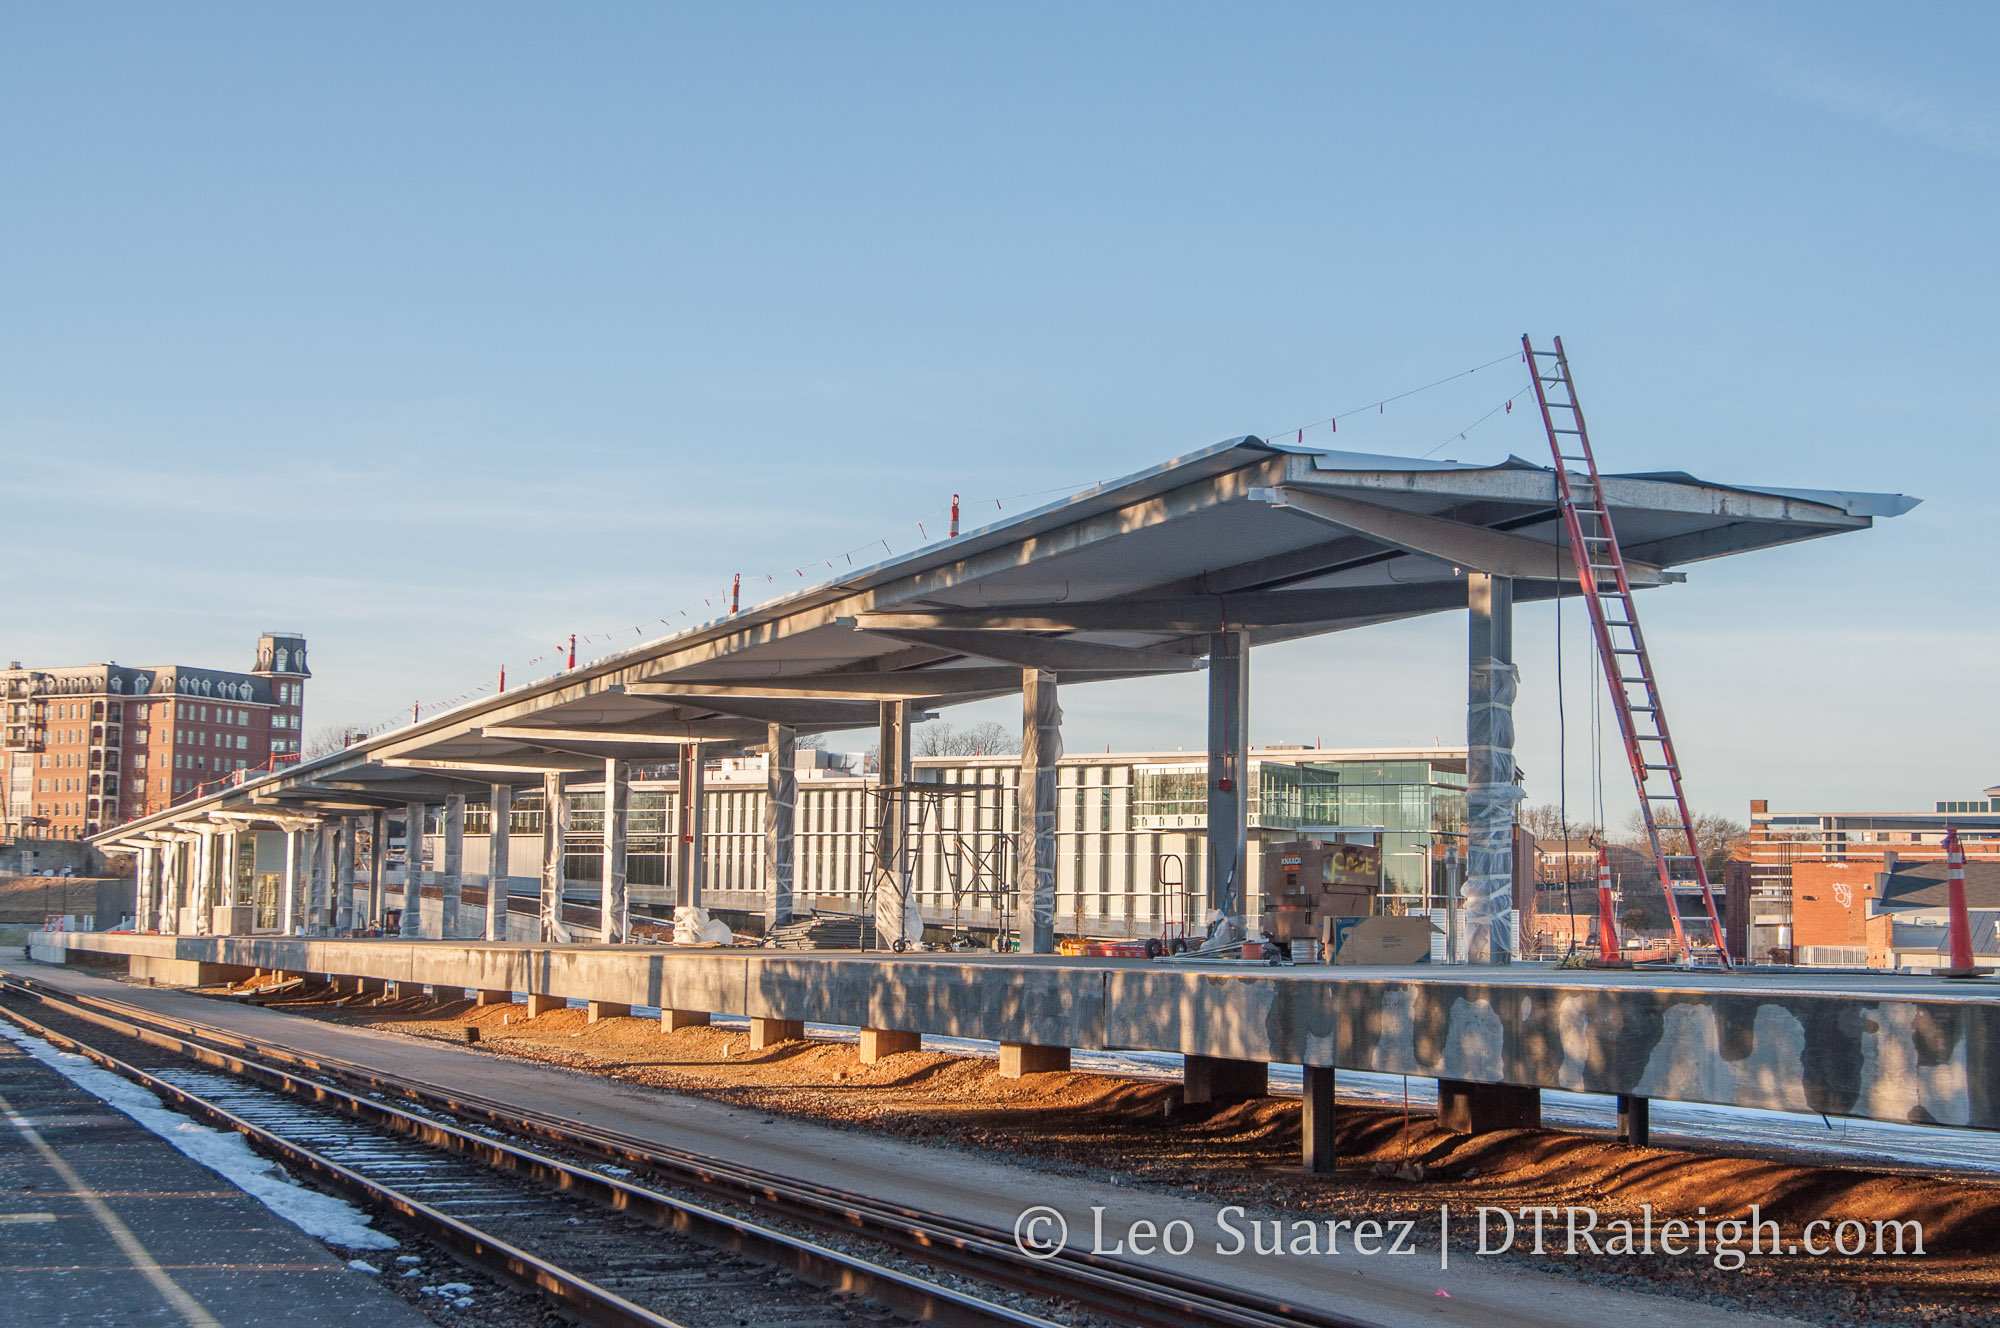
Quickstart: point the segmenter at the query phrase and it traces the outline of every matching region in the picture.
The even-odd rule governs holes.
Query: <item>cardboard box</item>
[[[1323,918],[1323,940],[1336,965],[1392,965],[1429,963],[1431,958],[1431,936],[1439,931],[1428,919],[1420,917],[1365,916]]]

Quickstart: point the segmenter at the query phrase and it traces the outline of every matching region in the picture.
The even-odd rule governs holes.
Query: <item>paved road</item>
[[[1491,1328],[1690,1328],[1792,1323],[1796,1321],[1732,1312],[1693,1302],[1602,1287],[1473,1258],[1469,1231],[1454,1226],[1455,1258],[1441,1271],[1437,1253],[1356,1255],[1351,1231],[1341,1231],[1340,1254],[1257,1256],[1249,1230],[1252,1219],[1285,1221],[1288,1242],[1298,1214],[1252,1213],[1230,1220],[1246,1234],[1241,1255],[1218,1254],[1233,1243],[1212,1204],[1017,1168],[983,1158],[780,1118],[433,1041],[335,1025],[162,988],[138,987],[88,973],[9,958],[0,965],[75,992],[91,992],[465,1091],[784,1174],[1007,1229],[1028,1208],[1045,1204],[1061,1212],[1075,1240],[1089,1238],[1093,1205],[1106,1208],[1107,1231],[1116,1235],[1132,1220],[1186,1221],[1198,1238],[1184,1257],[1161,1252],[1139,1260],[1367,1319],[1390,1328],[1419,1324],[1468,1324]]]
[[[7,1290],[0,1321],[40,1325],[187,1325],[191,1328],[352,1325],[358,1328],[419,1328],[428,1322],[379,1285],[253,1199],[14,1045],[0,1039],[0,1282]]]

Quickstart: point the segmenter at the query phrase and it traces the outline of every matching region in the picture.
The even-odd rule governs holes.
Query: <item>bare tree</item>
[[[1696,846],[1711,880],[1717,877],[1738,845],[1745,841],[1748,831],[1742,823],[1720,814],[1695,812],[1693,816]],[[1642,816],[1636,808],[1628,815],[1621,842],[1649,855],[1651,851]],[[1678,833],[1665,836],[1673,842],[1666,852],[1681,851]]]
[[[1569,840],[1583,841],[1599,835],[1599,828],[1584,815],[1571,815],[1566,822],[1559,804],[1522,805],[1517,816],[1517,822],[1538,839],[1558,841],[1563,839],[1566,827]]]
[[[303,755],[307,760],[342,750],[349,745],[353,730],[347,725],[333,724],[318,727],[306,742]]]
[[[960,728],[941,720],[916,726],[913,748],[914,755],[928,757],[959,757],[1018,754],[1020,750],[1019,734],[998,722],[988,721]]]

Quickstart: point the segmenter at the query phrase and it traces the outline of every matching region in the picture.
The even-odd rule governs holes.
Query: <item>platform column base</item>
[[[777,1018],[751,1017],[750,1022],[749,1050],[760,1051],[787,1041],[804,1041],[803,1021]]]
[[[426,993],[423,983],[397,981],[389,984],[389,993],[392,999],[400,1000],[413,999],[423,999]]]
[[[1302,1169],[1309,1174],[1330,1174],[1336,1170],[1335,1089],[1336,1071],[1334,1067],[1306,1065],[1303,1069],[1301,1134],[1302,1142]]]
[[[672,1032],[687,1028],[706,1027],[711,1024],[711,1013],[706,1011],[696,1011],[664,1008],[661,1014],[661,1031]]]
[[[496,1005],[508,1005],[513,1003],[513,993],[509,990],[486,990],[482,989],[476,991],[475,1000],[477,1005],[481,1006]]]
[[[1268,1096],[1268,1063],[1190,1054],[1185,1056],[1183,1101],[1190,1105],[1243,1100]]]
[[[1540,1127],[1540,1089],[1533,1087],[1505,1084],[1439,1079],[1438,1084],[1438,1125],[1446,1132],[1461,1134],[1480,1134],[1511,1129],[1534,1129]]]
[[[567,1008],[566,998],[543,994],[528,994],[527,1001],[528,1014],[530,1018],[538,1017],[545,1013]]]
[[[631,1017],[631,1006],[627,1003],[591,1000],[587,1004],[587,1023],[595,1023],[605,1019]]]
[[[999,1049],[999,1075],[1004,1078],[1020,1078],[1031,1074],[1066,1071],[1070,1068],[1071,1056],[1069,1047],[1002,1042]]]
[[[1633,1147],[1648,1147],[1650,1128],[1650,1099],[1642,1096],[1617,1095],[1618,1135],[1621,1141]]]
[[[860,1061],[865,1064],[873,1064],[888,1056],[904,1052],[912,1052],[920,1049],[921,1035],[913,1031],[864,1028],[860,1030]]]

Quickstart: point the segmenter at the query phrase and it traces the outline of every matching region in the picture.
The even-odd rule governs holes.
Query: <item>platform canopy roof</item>
[[[1200,669],[1215,631],[1240,627],[1256,645],[1467,607],[1467,572],[1510,576],[1521,602],[1577,593],[1557,507],[1554,471],[1516,458],[1485,465],[1300,449],[1244,437],[1108,482],[1040,508],[479,701],[98,835],[105,845],[229,812],[366,810],[498,782],[531,783],[546,769],[600,770],[606,756],[671,763],[683,742],[755,746],[773,721],[810,733],[873,725],[882,700],[906,700],[923,710],[1019,691],[1024,668],[1052,670],[1064,684]],[[1866,528],[1917,503],[1900,495],[1724,485],[1678,473],[1604,476],[1604,488],[1636,587],[1676,582],[1688,563]]]

